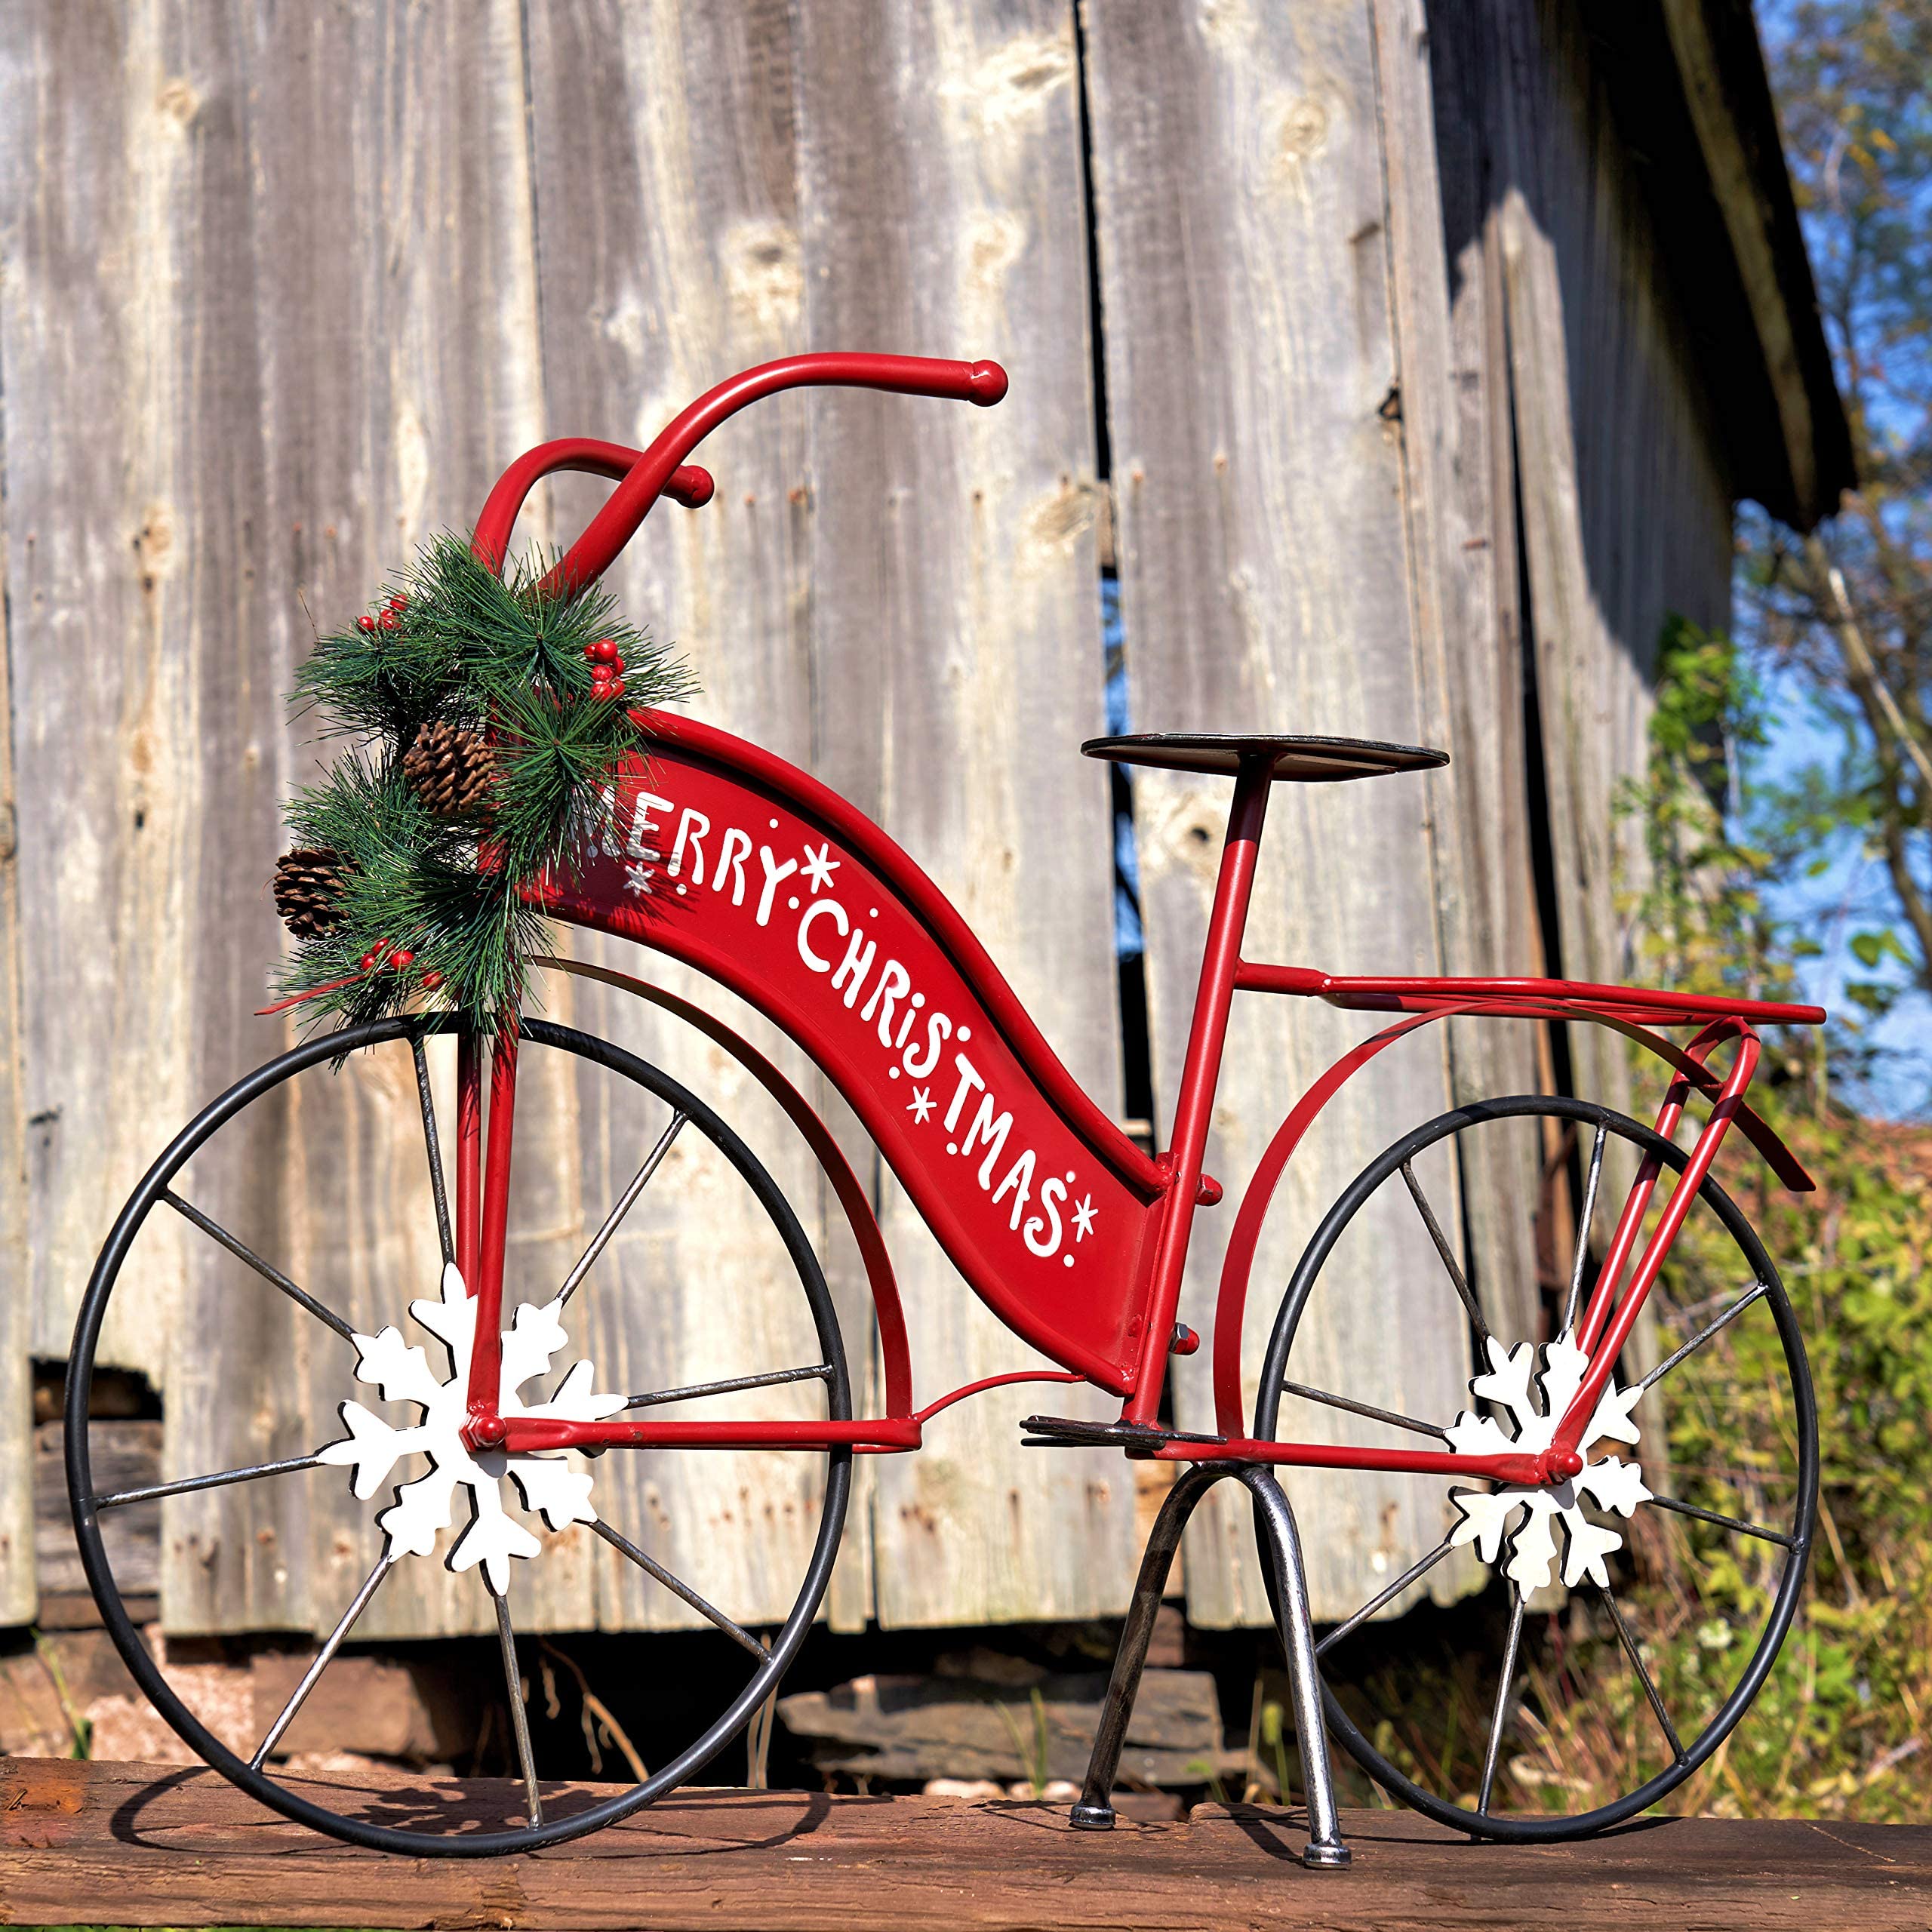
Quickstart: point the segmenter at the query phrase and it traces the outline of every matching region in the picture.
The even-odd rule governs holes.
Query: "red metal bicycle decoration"
[[[69,1381],[69,1472],[80,1546],[110,1629],[156,1706],[211,1763],[285,1814],[346,1838],[399,1851],[476,1854],[528,1849],[586,1832],[659,1796],[712,1758],[773,1690],[820,1604],[844,1513],[853,1453],[915,1451],[933,1417],[983,1387],[1019,1380],[1088,1383],[1121,1401],[1117,1421],[1029,1417],[1032,1443],[1118,1445],[1131,1456],[1185,1463],[1145,1556],[1075,1824],[1101,1828],[1161,1589],[1188,1514],[1214,1481],[1233,1476],[1252,1492],[1294,1690],[1311,1826],[1306,1863],[1345,1864],[1326,1750],[1318,1657],[1459,1548],[1504,1567],[1511,1611],[1478,1789],[1429,1789],[1328,1698],[1328,1727],[1374,1778],[1429,1814],[1482,1835],[1530,1839],[1598,1830],[1658,1801],[1709,1757],[1759,1687],[1797,1604],[1816,1500],[1815,1420],[1801,1345],[1775,1268],[1710,1168],[1734,1125],[1792,1188],[1810,1183],[1745,1097],[1761,1056],[1758,1026],[1818,1024],[1820,1010],[1550,980],[1343,977],[1244,959],[1241,946],[1272,786],[1422,771],[1446,761],[1421,749],[1317,737],[1145,735],[1093,741],[1089,756],[1229,777],[1233,798],[1169,1146],[1151,1158],[1071,1078],[964,921],[908,856],[847,802],[773,755],[688,717],[647,715],[654,752],[624,771],[608,827],[575,878],[543,895],[549,912],[679,960],[746,1000],[801,1046],[851,1105],[949,1257],[994,1314],[1057,1366],[969,1385],[916,1408],[905,1324],[886,1247],[866,1192],[813,1109],[764,1056],[690,1001],[608,968],[547,962],[629,990],[700,1027],[777,1097],[823,1168],[864,1257],[883,1360],[884,1414],[854,1415],[842,1344],[817,1260],[768,1174],[705,1103],[617,1047],[535,1019],[492,1044],[459,1029],[452,1214],[423,1045],[454,1022],[402,1017],[307,1043],[252,1074],[186,1128],[137,1189],[104,1247],[81,1312]],[[423,1413],[401,1430],[348,1402],[349,1438],[303,1457],[177,1478],[152,1490],[97,1493],[84,1420],[101,1323],[141,1225],[164,1201],[352,1345],[356,1380]],[[432,1463],[383,1515],[385,1552],[251,1761],[242,1761],[187,1711],[132,1629],[100,1529],[103,1511],[300,1470],[346,1467],[365,1498],[410,1454]],[[444,1294],[411,1312],[449,1350],[454,1373],[439,1380],[394,1327],[363,1335],[176,1189],[193,1155],[297,1074],[394,1043],[414,1055],[445,1262]],[[481,1570],[495,1603],[521,1777],[520,1825],[440,1833],[388,1823],[394,1806],[340,1811],[290,1787],[268,1762],[307,1693],[396,1561],[435,1550],[466,1486],[472,1517],[447,1560]],[[525,1724],[506,1590],[512,1561],[543,1546],[499,1493],[503,1475],[553,1531],[580,1521],[740,1642],[757,1663],[743,1691],[679,1758],[616,1796],[545,1794]],[[566,1345],[565,1308],[681,1130],[693,1124],[737,1171],[782,1236],[805,1294],[821,1359],[629,1396],[600,1395],[581,1362],[543,1402],[518,1393]],[[1367,1062],[1417,1028],[1454,1016],[1603,1023],[1658,1055],[1671,1079],[1653,1128],[1583,1101],[1528,1096],[1465,1106],[1420,1128],[1371,1164],[1317,1230],[1278,1313],[1253,1426],[1243,1417],[1240,1341],[1257,1240],[1283,1169],[1315,1116]],[[790,1618],[764,1641],[600,1518],[562,1451],[802,1452],[823,1460],[822,1521]],[[1386,1183],[1400,1183],[1466,1314],[1478,1369],[1469,1406],[1447,1427],[1287,1378],[1296,1331],[1327,1260]],[[1213,1331],[1216,1433],[1182,1435],[1160,1420],[1168,1358],[1198,1346],[1177,1314],[1196,1208],[1220,1198],[1202,1161],[1235,994],[1295,996],[1395,1017],[1316,1082],[1275,1133],[1234,1222]],[[1657,1721],[1661,1767],[1614,1801],[1567,1816],[1520,1812],[1497,1802],[1499,1760],[1530,1598],[1555,1580],[1591,1587]],[[533,1044],[604,1068],[660,1098],[671,1118],[558,1294],[505,1320],[503,1284],[519,1057]],[[544,475],[574,469],[618,478],[618,488],[556,568],[569,583],[601,575],[663,494],[700,506],[712,482],[685,459],[717,424],[754,399],[797,384],[845,384],[994,405],[1006,390],[997,365],[820,354],[752,369],[700,398],[642,453],[583,440],[548,443],[511,466],[477,524],[475,554],[498,566],[525,497]],[[1638,1441],[1635,1405],[1663,1377],[1758,1303],[1772,1315],[1797,1427],[1782,1486],[1758,1487],[1770,1522],[1674,1501],[1601,1444]],[[1607,1561],[1626,1540],[1614,1524],[1648,1505],[1781,1552],[1761,1593],[1762,1631],[1687,1744],[1612,1592]],[[1574,1168],[1582,1201],[1554,1340],[1505,1346],[1419,1174],[1515,1124]],[[1272,1471],[1281,1465],[1409,1475],[1442,1481],[1452,1508],[1443,1542],[1316,1645],[1294,1519]],[[1700,1241],[1734,1249],[1743,1286],[1663,1363],[1629,1387],[1615,1378],[1633,1327],[1700,1206]],[[1284,1392],[1381,1433],[1369,1440],[1294,1441],[1276,1432]],[[1592,1247],[1597,1198],[1613,1140],[1635,1166],[1606,1246]],[[824,1414],[747,1414],[743,1397],[778,1389],[808,1395]],[[1687,1152],[1677,1135],[1694,1096],[1709,1106]],[[1655,1029],[1697,1029],[1681,1048]]]

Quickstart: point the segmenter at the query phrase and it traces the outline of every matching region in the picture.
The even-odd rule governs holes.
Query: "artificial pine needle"
[[[616,770],[647,744],[632,711],[688,698],[695,688],[680,660],[624,620],[601,584],[563,595],[541,588],[552,560],[537,555],[500,577],[473,557],[466,539],[445,533],[427,544],[405,577],[386,586],[376,611],[320,640],[298,673],[291,703],[325,734],[351,740],[318,782],[297,793],[287,818],[299,846],[324,848],[340,860],[341,884],[314,929],[300,932],[275,978],[282,997],[342,980],[309,1006],[309,1013],[353,1026],[424,1001],[449,1008],[492,1029],[526,1001],[528,961],[550,945],[546,921],[528,896],[543,875],[572,879]],[[429,723],[477,735],[488,746],[487,805],[439,817],[405,774],[404,756]],[[611,638],[623,665],[621,699],[598,699],[586,646]],[[379,962],[409,955],[403,968]]]

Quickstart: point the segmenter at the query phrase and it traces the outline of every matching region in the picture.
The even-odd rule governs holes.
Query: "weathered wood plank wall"
[[[14,757],[20,801],[21,1105],[29,1125],[26,1232],[33,1352],[57,1359],[108,1211],[207,1078],[203,1033],[234,1027],[240,980],[222,968],[246,946],[273,942],[272,915],[226,892],[226,869],[257,876],[281,787],[279,742],[252,728],[273,712],[274,666],[263,649],[245,528],[260,506],[260,438],[228,433],[255,409],[253,289],[235,89],[220,85],[202,139],[181,43],[195,42],[197,72],[232,72],[235,53],[213,9],[111,15],[45,7],[23,11],[7,75],[4,321]],[[202,780],[217,772],[232,816],[210,822]],[[192,940],[208,921],[234,931],[223,950],[207,958]],[[158,1369],[167,1327],[138,1339]],[[107,1338],[109,1359],[137,1346],[125,1331]]]
[[[972,917],[1081,1078],[1103,1095],[1118,1090],[1104,782],[1073,750],[1100,722],[1093,444],[1073,28],[1063,8],[935,38],[914,9],[795,26],[783,8],[546,8],[486,15],[261,16],[240,42],[167,8],[141,14],[124,42],[71,10],[49,10],[8,166],[13,488],[94,565],[16,581],[29,686],[29,1063],[61,1124],[35,1169],[28,1215],[38,1355],[64,1355],[75,1297],[114,1202],[191,1106],[272,1050],[279,1032],[244,1017],[278,938],[260,885],[277,848],[278,798],[305,766],[279,700],[303,646],[298,586],[321,622],[337,622],[423,534],[466,522],[503,463],[552,430],[647,438],[684,398],[732,368],[836,339],[999,356],[1029,376],[998,417],[900,399],[786,398],[717,439],[720,497],[703,517],[659,518],[618,575],[625,604],[690,649],[712,716],[828,776],[894,826]],[[1132,1487],[1097,1454],[1044,1465],[1017,1446],[1023,1395],[952,1420],[921,1466],[860,1497],[832,1606],[843,1623],[1100,1614],[1124,1602],[1131,1558]],[[195,1177],[211,1211],[363,1321],[433,1263],[413,1100],[398,1066],[306,1112],[272,1169]],[[162,1386],[175,1470],[298,1452],[328,1427],[319,1338],[269,1296],[231,1345],[209,1342],[209,1312],[232,1303],[235,1265],[162,1229],[142,1317],[106,1350]],[[290,1483],[220,1492],[170,1508],[168,1602],[185,1628],[329,1623],[374,1554],[367,1514]],[[522,1220],[547,1232],[515,1265],[558,1276],[630,1166],[589,1084],[525,1092],[515,1188]],[[646,1204],[601,1268],[594,1351],[649,1380],[730,1300],[730,1231],[678,1267]],[[731,1530],[723,1458],[607,1465],[620,1523],[648,1505],[672,1562],[700,1550],[712,1592],[758,1617],[791,1564]],[[885,1192],[927,1393],[1026,1361]],[[555,1010],[647,1051],[724,1106],[824,1235],[811,1171],[718,1063],[601,989],[577,988]],[[149,430],[147,466],[68,465],[59,424],[152,411],[116,338],[84,345],[53,325],[64,301],[108,328],[136,308],[180,399]],[[518,1608],[533,1623],[653,1626],[689,1614],[580,1543]],[[470,1581],[417,1564],[387,1586],[364,1626],[371,1634],[481,1628],[488,1605]],[[112,616],[166,598],[107,538],[152,501],[196,575],[143,629]],[[114,738],[125,677],[186,681],[196,663],[228,728],[214,737],[183,695],[130,755]],[[116,744],[112,771],[149,771],[174,842],[132,845],[122,792],[69,755],[84,742]],[[118,1025],[72,1041],[66,955],[84,958]],[[55,863],[76,822],[126,881],[106,895]],[[104,611],[128,664],[46,648]],[[536,534],[567,538],[595,500],[586,487],[536,508]],[[349,1201],[361,1257],[303,1211],[310,1192]],[[248,518],[214,553],[203,499],[218,478]],[[153,285],[154,250],[190,244],[226,254]],[[63,143],[90,149],[88,168],[50,178],[38,159]],[[863,1383],[869,1327],[847,1279],[848,1334]],[[237,755],[269,774],[237,800]],[[800,1478],[769,1458],[774,1503]],[[128,102],[131,129],[87,104]],[[199,460],[218,445],[242,481]]]
[[[0,1621],[26,1614],[26,1356],[63,1356],[81,1285],[115,1205],[192,1109],[284,1037],[248,1017],[279,929],[263,891],[280,806],[308,767],[279,695],[307,638],[340,620],[423,535],[466,524],[512,456],[546,434],[642,441],[688,396],[729,370],[808,346],[992,355],[1014,377],[999,411],[823,394],[791,397],[722,432],[706,452],[721,488],[704,512],[667,511],[615,578],[626,608],[689,651],[706,714],[816,771],[881,820],[963,908],[1074,1072],[1119,1103],[1106,789],[1078,740],[1100,729],[1096,423],[1079,48],[1067,0],[939,9],[746,1],[237,11],[171,0],[23,8],[17,50],[0,74],[0,371],[18,859],[0,861]],[[1521,638],[1532,639],[1547,768],[1562,964],[1589,977],[1622,968],[1610,899],[1611,789],[1641,758],[1650,653],[1666,610],[1721,621],[1729,518],[1712,432],[1614,133],[1558,0],[1447,8],[1383,0],[1318,10],[1093,8],[1085,20],[1090,168],[1135,728],[1310,729],[1443,743],[1448,773],[1361,787],[1277,791],[1249,952],[1346,970],[1531,970],[1537,945],[1524,774]],[[830,1608],[846,1626],[1105,1614],[1124,1602],[1132,1553],[1132,1486],[1116,1460],[1026,1455],[1023,1389],[947,1414],[912,1460],[863,1469]],[[358,1318],[432,1278],[435,1260],[414,1100],[401,1068],[343,1084],[284,1123],[279,1155],[194,1180],[211,1205]],[[144,1237],[145,1297],[106,1340],[166,1401],[174,1469],[298,1452],[326,1432],[335,1343],[267,1298],[204,1346],[214,1308],[233,1309],[235,1266],[169,1227]],[[257,1485],[170,1509],[169,1618],[184,1627],[327,1626],[373,1556],[367,1514],[320,1488]],[[1528,1029],[1428,1035],[1383,1063],[1299,1157],[1257,1272],[1251,1367],[1278,1291],[1321,1208],[1400,1129],[1454,1097],[1541,1078]],[[599,1270],[595,1355],[670,1378],[737,1287],[752,1302],[780,1291],[729,1231],[701,1257],[646,1208]],[[1149,935],[1158,1115],[1169,1112],[1217,849],[1226,788],[1143,779],[1136,792]],[[521,1109],[516,1267],[555,1279],[641,1152],[603,1089],[561,1072]],[[721,1467],[607,1459],[612,1515],[700,1553],[712,1592],[761,1618],[781,1607],[733,1509],[792,1524],[810,1477],[774,1457],[755,1498],[734,1497]],[[717,1055],[583,984],[550,1011],[632,1045],[708,1095],[748,1134],[826,1254],[857,1372],[870,1357],[863,1287],[789,1133]],[[1209,1165],[1235,1196],[1266,1134],[1361,1020],[1281,1001],[1244,1001]],[[1027,1357],[961,1286],[848,1120],[903,1273],[921,1398]],[[1315,1340],[1316,1370],[1367,1352],[1397,1407],[1454,1404],[1463,1337],[1418,1326],[1399,1276],[1435,1266],[1418,1226]],[[1309,1505],[1317,1609],[1335,1614],[1440,1532],[1414,1484],[1315,1478]],[[687,1620],[583,1539],[519,1584],[520,1623],[648,1628]],[[1266,1617],[1242,1513],[1204,1512],[1189,1551],[1191,1612],[1210,1625]],[[378,1600],[370,1635],[481,1627],[481,1592],[432,1565]],[[1492,1211],[1518,1177],[1474,1177],[1465,1208],[1471,1241],[1498,1280],[1528,1281],[1518,1224]],[[567,540],[601,487],[562,483],[533,504],[525,534]],[[1211,1216],[1184,1312],[1206,1327],[1220,1232]],[[1614,1094],[1621,1059],[1575,1043],[1580,1088]],[[840,1116],[799,1057],[742,1011],[730,1014]],[[1183,1426],[1206,1420],[1201,1362],[1183,1364]],[[1518,609],[1517,487],[1531,608]]]
[[[1097,635],[1077,119],[1071,26],[1057,8],[931,45],[914,11],[690,16],[562,10],[532,35],[539,210],[543,225],[545,359],[552,420],[596,421],[618,405],[638,440],[719,371],[837,340],[990,353],[1038,374],[992,417],[935,404],[841,395],[781,398],[707,446],[721,490],[706,512],[648,528],[617,577],[629,608],[660,612],[704,678],[706,713],[816,771],[887,823],[968,914],[1081,1076],[1103,1094],[1118,1084],[1117,1017],[1091,997],[1109,978],[1105,789],[1072,757],[1072,719],[1098,711],[1098,661],[1066,641]],[[1044,1472],[1017,1447],[1025,1392],[951,1419],[915,1466],[866,1463],[832,1604],[837,1621],[912,1624],[1099,1613],[1124,1601],[1132,1495],[1094,1457]],[[968,1297],[866,1147],[906,1297],[923,1392],[1026,1363],[1026,1352]],[[620,1358],[650,1361],[653,1335],[678,1325],[635,1297],[623,1338],[598,1342]],[[600,995],[585,1020],[676,1059],[666,1033]],[[860,1284],[846,1281],[848,1339],[863,1366],[868,1318]],[[732,1016],[808,1082],[809,1069],[748,1012]],[[703,1513],[669,1508],[696,1545],[715,1544]],[[795,1149],[780,1177],[809,1200],[810,1174]],[[678,1611],[662,1600],[624,1604],[626,1622]],[[715,1304],[715,1284],[691,1266],[690,1303]],[[561,491],[566,535],[591,498]],[[720,1477],[651,1471],[660,1488]],[[1067,866],[1084,841],[1097,862]]]
[[[0,1626],[32,1621],[38,1601],[32,1524],[29,1335],[32,1308],[26,1289],[28,1262],[23,1083],[20,1012],[17,832],[11,728],[0,731]],[[7,611],[0,600],[0,720],[11,721]]]

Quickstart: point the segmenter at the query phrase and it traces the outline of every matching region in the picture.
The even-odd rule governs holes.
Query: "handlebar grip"
[[[663,493],[686,508],[696,509],[708,503],[715,494],[715,481],[710,472],[700,465],[681,466],[673,472]]]
[[[592,474],[621,481],[642,459],[644,452],[598,439],[561,438],[537,446],[513,463],[494,485],[475,528],[472,553],[494,571],[500,571],[513,526],[531,489],[545,476],[564,471]],[[681,466],[672,472],[662,493],[692,509],[702,506],[715,495],[715,483],[709,472],[698,466]]]

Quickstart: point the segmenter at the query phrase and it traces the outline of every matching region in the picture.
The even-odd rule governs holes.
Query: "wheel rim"
[[[1611,1651],[1641,1686],[1658,1736],[1678,1747],[1663,1769],[1610,1801],[1568,1815],[1521,1814],[1469,1807],[1413,1779],[1369,1739],[1332,1691],[1324,1690],[1329,1726],[1349,1754],[1374,1782],[1423,1814],[1460,1829],[1497,1838],[1535,1840],[1580,1836],[1621,1823],[1658,1802],[1709,1760],[1761,1687],[1798,1607],[1809,1549],[1817,1486],[1815,1404],[1797,1323],[1770,1260],[1738,1208],[1714,1180],[1706,1180],[1691,1219],[1713,1223],[1748,1267],[1750,1291],[1691,1326],[1691,1336],[1672,1335],[1663,1364],[1645,1380],[1646,1392],[1703,1352],[1758,1303],[1770,1311],[1789,1389],[1795,1438],[1789,1468],[1790,1501],[1770,1513],[1783,1553],[1774,1583],[1765,1589],[1762,1631],[1728,1691],[1706,1713],[1693,1737],[1670,1729],[1641,1646],[1613,1590],[1586,1578],[1607,1638],[1598,1654]],[[1580,1157],[1600,1147],[1605,1134],[1681,1173],[1688,1156],[1638,1121],[1588,1103],[1546,1097],[1521,1097],[1460,1107],[1413,1131],[1368,1166],[1331,1209],[1300,1260],[1272,1333],[1256,1409],[1256,1436],[1275,1440],[1284,1393],[1334,1399],[1295,1381],[1291,1349],[1321,1271],[1364,1208],[1392,1183],[1410,1193],[1424,1153],[1467,1133],[1511,1121],[1564,1122],[1578,1141],[1571,1199],[1588,1206],[1591,1161]],[[1445,1541],[1322,1639],[1323,1652],[1351,1635],[1369,1614],[1398,1601],[1451,1553],[1459,1506],[1445,1512]],[[1501,1789],[1497,1744],[1520,1700],[1498,1668],[1481,1799],[1487,1804],[1492,1778]],[[1516,1671],[1515,1647],[1526,1626],[1522,1589],[1506,1579],[1503,1586],[1512,1608],[1500,1664]],[[1681,1497],[1660,1501],[1648,1492],[1638,1508],[1663,1515],[1684,1524]],[[1687,1520],[1702,1532],[1712,1522],[1729,1524],[1734,1540],[1745,1526],[1729,1516],[1700,1519],[1694,1506]],[[1593,1263],[1601,1257],[1590,1221],[1578,1212]],[[1599,1238],[1613,1219],[1598,1203],[1595,1231]],[[1567,1308],[1577,1290],[1559,1282],[1556,1297]],[[1546,1373],[1552,1352],[1547,1346],[1534,1357]],[[1651,1297],[1654,1309],[1666,1300],[1663,1283]],[[1436,1214],[1432,1240],[1450,1217]],[[1476,1316],[1471,1318],[1471,1348],[1477,1347]],[[1653,1414],[1648,1426],[1661,1430],[1661,1418]],[[1459,1447],[1473,1446],[1458,1428]],[[1460,1244],[1444,1234],[1452,1256]],[[1428,1219],[1423,1195],[1414,1204]]]
[[[282,1814],[349,1841],[415,1855],[479,1856],[533,1849],[575,1837],[625,1817],[691,1777],[724,1748],[776,1688],[808,1631],[830,1577],[851,1487],[851,1450],[811,1451],[824,1469],[817,1527],[798,1592],[781,1626],[762,1641],[722,1615],[622,1534],[600,1521],[592,1526],[605,1541],[760,1653],[761,1661],[724,1711],[668,1762],[629,1789],[565,1815],[506,1830],[462,1830],[458,1835],[405,1829],[328,1809],[241,1756],[202,1724],[176,1694],[129,1617],[103,1539],[87,1427],[88,1398],[103,1325],[131,1249],[157,1205],[171,1201],[171,1183],[192,1158],[247,1109],[309,1069],[394,1042],[407,1042],[416,1063],[426,1135],[432,1149],[438,1137],[422,1054],[425,1040],[457,1030],[454,1019],[404,1016],[310,1041],[260,1067],[203,1109],[157,1159],[122,1211],[97,1263],[79,1310],[68,1378],[65,1447],[70,1500],[82,1561],[109,1632],[131,1672],[160,1715],[211,1766]],[[613,1073],[672,1109],[737,1174],[770,1221],[803,1293],[818,1349],[817,1365],[804,1372],[757,1377],[761,1388],[786,1382],[822,1385],[829,1416],[848,1420],[852,1414],[847,1365],[830,1295],[811,1244],[772,1178],[733,1130],[679,1082],[614,1044],[546,1021],[521,1020],[521,1038]],[[285,1275],[275,1284],[299,1306],[342,1335],[352,1332],[342,1319]],[[512,1635],[503,1641],[507,1697],[526,1770]],[[242,1479],[279,1478],[299,1468],[329,1472],[318,1456],[250,1469]],[[645,1391],[650,1407],[724,1391],[681,1386]],[[447,1206],[438,1185],[435,1204],[443,1252],[450,1251]],[[169,1494],[218,1485],[198,1480],[162,1484]],[[492,1590],[499,1632],[506,1627],[507,1598]],[[343,1395],[371,1395],[346,1372],[339,1379]],[[394,1558],[387,1552],[367,1586],[372,1595]],[[234,1238],[217,1227],[211,1237],[237,1254]],[[208,1217],[183,1211],[208,1235]],[[513,1321],[506,1284],[505,1327]]]

